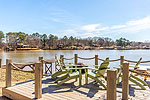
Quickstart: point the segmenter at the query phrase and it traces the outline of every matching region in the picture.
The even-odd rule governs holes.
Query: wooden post
[[[57,55],[55,53],[55,73],[57,70]]]
[[[41,62],[42,64],[42,76],[43,78],[43,57],[39,57],[39,62]]]
[[[98,65],[98,55],[95,55],[95,65]]]
[[[82,73],[80,68],[79,71],[79,85],[82,85]]]
[[[116,77],[117,73],[116,70],[107,70],[107,100],[116,100]]]
[[[0,69],[2,66],[2,59],[0,59]]]
[[[42,63],[38,62],[40,63],[35,63],[35,98],[37,98],[38,99],[42,97]]]
[[[60,55],[60,59],[61,59],[63,63],[64,61],[64,55]]]
[[[120,56],[120,65],[122,68],[124,61],[124,56]]]
[[[76,53],[74,56],[74,62],[75,66],[77,63],[77,59],[78,55]]]
[[[123,63],[123,75],[122,80],[123,78],[122,82],[123,80],[122,85],[122,100],[128,100],[129,86],[129,63]]]
[[[11,87],[11,64],[9,63],[13,62],[9,59],[6,59],[6,87]]]
[[[123,66],[124,60],[124,56],[120,56],[120,68],[124,67]],[[122,76],[120,81],[122,82]],[[118,81],[118,83],[119,83],[119,82]]]

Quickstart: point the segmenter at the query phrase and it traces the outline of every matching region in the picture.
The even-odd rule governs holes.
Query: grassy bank
[[[32,73],[24,72],[13,70],[12,71],[12,84],[14,84],[20,82],[26,81],[32,79],[34,79],[34,74]],[[5,69],[1,69],[0,67],[0,97],[2,94],[2,87],[6,86],[5,85],[5,74],[6,70]]]

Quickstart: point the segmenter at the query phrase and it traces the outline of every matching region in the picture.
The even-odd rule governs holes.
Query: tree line
[[[71,36],[70,37],[64,36],[61,38],[60,38],[57,36],[52,34],[46,35],[48,34],[41,34],[37,32],[35,33],[29,34],[22,32],[9,32],[4,34],[1,30],[0,32],[0,46],[1,48],[5,46],[14,47],[12,48],[17,48],[18,45],[28,45],[28,46],[33,48],[48,49],[56,49],[63,48],[71,46],[81,47],[85,46],[96,47],[107,47],[116,46],[120,46],[124,47],[130,45],[131,42],[128,40],[124,38],[122,38],[115,40],[115,41],[110,38],[106,37],[97,37],[79,38]]]

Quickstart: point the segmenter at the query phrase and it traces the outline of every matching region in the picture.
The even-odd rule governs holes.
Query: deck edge
[[[27,97],[12,91],[6,88],[2,88],[2,95],[9,98],[13,100],[36,100],[33,98],[29,98]]]

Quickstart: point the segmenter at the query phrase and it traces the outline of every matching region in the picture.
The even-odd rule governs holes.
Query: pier
[[[35,74],[35,79],[19,83],[18,83],[14,85],[11,84],[11,71],[14,67],[12,60],[8,59],[6,61],[6,85],[7,86],[2,89],[2,95],[12,99],[19,100],[36,100],[34,99],[43,100],[67,100],[73,100],[71,99],[78,100],[84,99],[88,100],[105,99],[110,100],[114,100],[118,99],[118,95],[120,95],[119,99],[127,100],[129,97],[129,83],[130,85],[129,78],[129,72],[140,74],[143,76],[150,76],[149,74],[146,74],[139,71],[139,72],[129,69],[129,62],[136,63],[138,62],[124,59],[124,55],[119,58],[120,59],[110,60],[110,62],[120,61],[120,66],[122,66],[122,68],[118,73],[117,69],[108,69],[107,72],[107,80],[106,82],[107,86],[107,90],[105,90],[100,86],[91,82],[94,80],[90,80],[88,84],[85,84],[85,76],[83,73],[82,78],[82,84],[79,84],[79,82],[74,80],[71,80],[64,84],[59,87],[56,87],[57,83],[54,83],[54,80],[51,80],[51,76],[45,76],[48,72],[53,73],[52,70],[52,63],[55,63],[55,71],[59,71],[59,67],[57,67],[56,59],[52,60],[44,60],[43,57],[39,57],[39,61],[34,63],[33,67],[31,68]],[[95,55],[95,57],[89,58],[85,58],[79,57],[76,53],[73,58],[65,58],[64,55],[60,55],[60,58],[64,60],[73,60],[74,58],[74,64],[78,64],[78,59],[82,59],[87,60],[95,59],[95,65],[96,65],[100,64],[97,62],[101,61],[105,61],[103,59],[99,58],[98,59],[98,55]],[[122,80],[122,86],[119,89],[117,84],[121,82],[121,81]],[[43,67],[44,64],[50,64],[50,66],[47,65],[44,70]],[[149,63],[150,61],[141,61],[141,63]],[[147,87],[146,85],[146,89],[150,89]],[[120,76],[121,73],[122,77],[122,78]],[[119,80],[117,79],[121,79],[121,80]],[[19,70],[21,69],[16,69]],[[42,71],[45,70],[44,72]]]

